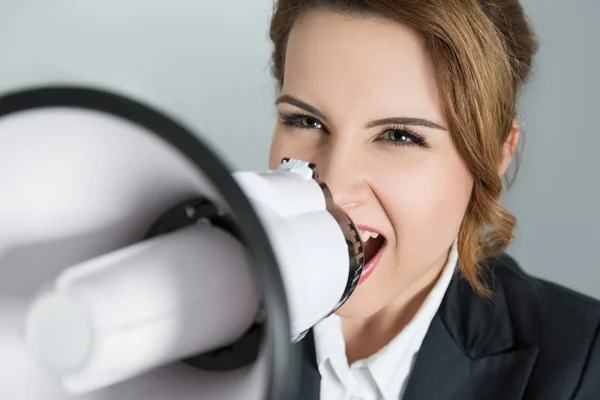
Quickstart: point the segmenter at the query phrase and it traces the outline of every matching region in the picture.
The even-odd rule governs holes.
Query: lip
[[[357,229],[362,230],[364,230],[372,232],[377,233],[385,237],[386,236],[382,234],[382,232],[375,228],[367,225],[357,224],[356,225]]]
[[[361,275],[358,282],[358,285],[362,284],[373,272],[380,261],[382,257],[384,251],[387,245],[387,238],[381,247],[378,251],[369,262],[364,265]],[[377,233],[385,237],[380,231],[372,227],[365,225],[355,225],[360,230],[366,230],[372,232]]]

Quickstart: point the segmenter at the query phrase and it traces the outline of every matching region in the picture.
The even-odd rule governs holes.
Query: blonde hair
[[[512,239],[517,219],[498,202],[502,189],[502,183],[498,168],[503,145],[507,139],[515,118],[518,93],[530,74],[532,59],[537,49],[537,43],[518,0],[279,0],[276,4],[270,27],[270,36],[274,46],[272,57],[272,71],[281,88],[283,81],[287,39],[294,23],[303,12],[319,8],[356,16],[370,15],[393,20],[407,25],[422,35],[432,58],[449,128],[456,146],[474,178],[474,186],[458,239],[460,269],[473,288],[481,295],[489,295],[490,291],[483,283],[481,277],[483,261],[497,256],[504,251]]]

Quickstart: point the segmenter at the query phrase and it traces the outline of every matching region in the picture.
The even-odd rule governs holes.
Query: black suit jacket
[[[407,382],[403,400],[568,400],[600,400],[600,302],[557,285],[528,276],[509,255],[504,255],[491,265],[487,280],[494,292],[493,300],[484,300],[476,294],[465,280],[457,275],[452,281],[440,307],[430,326]],[[316,365],[314,339],[311,332],[299,343],[304,355],[301,388],[298,399],[315,400],[320,398],[320,376]]]

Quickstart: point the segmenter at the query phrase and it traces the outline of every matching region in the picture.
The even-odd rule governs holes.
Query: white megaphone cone
[[[0,149],[0,186],[9,195],[0,197],[0,273],[27,278],[16,298],[35,295],[22,319],[24,342],[32,358],[60,382],[63,389],[78,399],[107,399],[166,398],[177,400],[197,397],[223,399],[293,398],[299,374],[297,356],[292,343],[346,301],[355,288],[362,269],[362,244],[354,223],[334,205],[327,188],[314,173],[314,166],[299,160],[285,160],[277,171],[228,173],[212,153],[184,129],[162,115],[127,99],[95,90],[54,88],[20,93],[0,99]],[[226,368],[216,355],[202,355],[243,342],[244,368]],[[260,326],[258,339],[247,346],[243,340]]]

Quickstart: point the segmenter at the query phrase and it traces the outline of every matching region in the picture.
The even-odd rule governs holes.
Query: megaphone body
[[[147,398],[214,398],[264,399],[274,378],[264,372],[285,349],[284,344],[258,349],[245,366],[226,370],[221,364],[210,371],[210,359],[201,356],[239,343],[255,326],[284,324],[288,345],[301,339],[306,331],[342,305],[355,289],[362,270],[362,244],[356,226],[334,203],[325,183],[319,181],[315,166],[303,161],[286,159],[276,171],[234,173],[226,185],[236,186],[252,206],[243,209],[217,182],[211,166],[195,166],[183,144],[175,145],[143,126],[105,108],[82,107],[76,97],[67,97],[74,107],[49,103],[0,115],[0,147],[6,156],[0,157],[0,186],[6,195],[0,196],[0,272],[13,279],[12,291],[6,286],[1,291],[21,303],[20,335],[31,359],[68,394],[81,398],[133,400],[143,394]],[[256,271],[264,267],[253,235],[266,238],[265,244],[274,255],[280,279],[281,304],[274,304],[267,294],[275,284]],[[277,367],[290,366],[288,374],[297,374],[292,356]],[[288,317],[277,316],[272,310],[281,306]],[[263,335],[256,347],[274,338]],[[104,98],[102,92],[88,92]],[[57,91],[63,95],[79,92]]]

